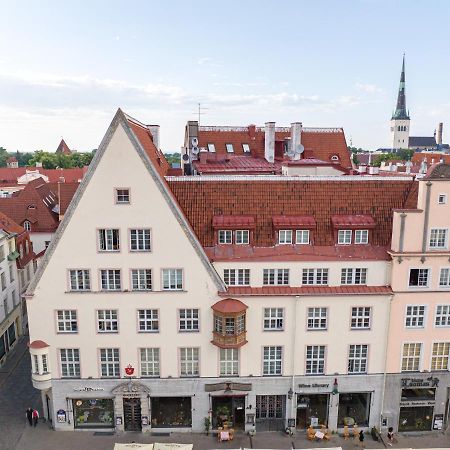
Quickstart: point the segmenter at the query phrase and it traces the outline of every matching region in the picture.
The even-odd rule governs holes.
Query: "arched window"
[[[31,223],[28,221],[24,221],[23,225],[25,229],[25,230],[30,231],[31,231]]]
[[[332,161],[339,161],[339,156],[335,155],[332,155],[331,158]]]

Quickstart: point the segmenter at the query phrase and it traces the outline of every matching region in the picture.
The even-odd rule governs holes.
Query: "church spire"
[[[406,109],[405,83],[405,54],[403,54],[402,72],[401,73],[399,88],[396,109],[391,119],[409,120],[410,118],[408,113]]]

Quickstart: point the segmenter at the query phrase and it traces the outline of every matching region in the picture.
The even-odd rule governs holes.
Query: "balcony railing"
[[[219,333],[214,331],[213,334],[213,339],[211,342],[215,345],[221,348],[239,348],[247,343],[246,336],[246,331],[239,334],[234,335],[226,334]]]

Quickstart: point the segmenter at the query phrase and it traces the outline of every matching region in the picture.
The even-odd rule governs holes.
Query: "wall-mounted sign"
[[[439,378],[431,376],[424,379],[418,378],[402,378],[401,381],[401,386],[402,388],[425,387],[438,387],[439,383]]]
[[[313,383],[311,384],[298,384],[298,386],[300,389],[305,388],[329,388],[331,384],[327,383]]]
[[[296,419],[291,418],[286,422],[288,422],[287,425],[289,427],[295,427],[296,425]]]
[[[147,426],[148,424],[148,416],[142,416],[141,420],[142,426]]]
[[[118,426],[122,425],[122,417],[118,416],[116,418],[116,426]]]
[[[99,391],[103,391],[104,389],[105,388],[97,387],[83,387],[79,388],[75,387],[74,389],[73,387],[73,391],[82,392],[88,392]]]
[[[66,411],[61,409],[57,411],[57,422],[60,423],[65,423],[66,421]]]
[[[401,401],[400,403],[400,407],[416,407],[433,406],[435,405],[435,401],[433,400],[413,400],[411,401]]]
[[[207,392],[222,391],[222,390],[227,392],[234,391],[251,391],[252,389],[252,384],[250,383],[241,383],[229,382],[225,382],[223,383],[205,384],[205,391]]]
[[[435,414],[433,421],[433,430],[441,430],[443,429],[444,415],[445,414]]]

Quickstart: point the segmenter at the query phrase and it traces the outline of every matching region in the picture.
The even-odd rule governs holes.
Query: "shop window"
[[[285,395],[256,395],[256,419],[281,419],[284,417]]]
[[[429,388],[403,388],[401,394],[401,401],[424,401],[426,400],[431,401],[435,400],[435,389]]]
[[[73,404],[74,424],[75,428],[114,428],[114,403],[113,399],[74,399]]]
[[[400,432],[407,431],[430,431],[432,426],[432,422],[434,406],[422,407],[414,406],[416,407],[401,407],[400,409],[399,424],[398,429]]]
[[[338,419],[338,426],[352,426],[356,424],[359,426],[369,426],[369,420],[371,397],[371,393],[341,393],[339,396]]]
[[[297,415],[296,419],[298,429],[305,429],[312,425],[313,427],[317,427],[328,422],[329,394],[298,395],[297,396]]]
[[[191,397],[151,397],[151,425],[155,428],[176,427],[174,428],[188,427],[192,427]]]

